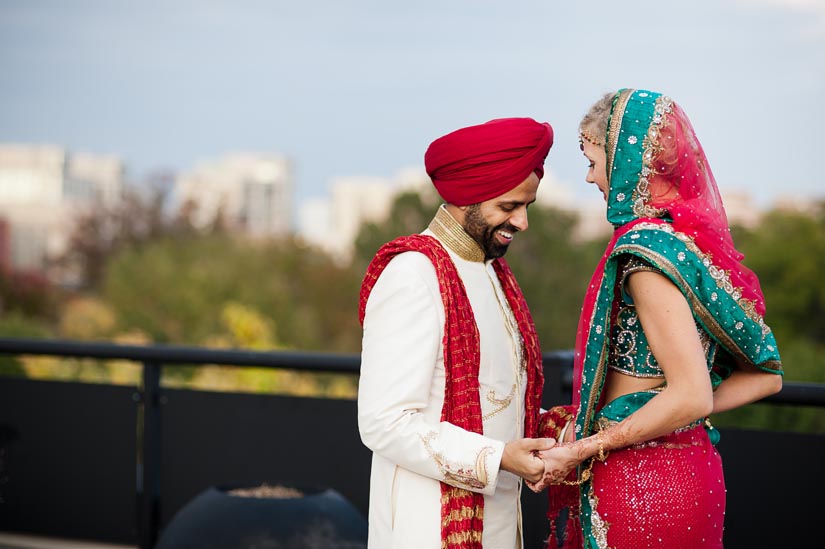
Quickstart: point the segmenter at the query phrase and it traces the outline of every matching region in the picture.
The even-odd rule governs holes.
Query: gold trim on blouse
[[[448,248],[460,257],[465,260],[473,262],[485,262],[485,253],[476,241],[467,233],[459,222],[447,211],[446,206],[442,204],[428,227]]]

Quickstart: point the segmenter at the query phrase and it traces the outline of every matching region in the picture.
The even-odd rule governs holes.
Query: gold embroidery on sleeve
[[[481,448],[473,465],[450,462],[441,454],[435,451],[431,443],[439,435],[434,430],[420,437],[427,452],[437,465],[446,482],[451,485],[478,490],[485,488],[488,482],[488,473],[486,457],[494,452],[494,448],[487,446]]]

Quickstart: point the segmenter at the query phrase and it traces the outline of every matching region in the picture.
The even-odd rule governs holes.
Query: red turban
[[[553,141],[553,129],[548,123],[540,123],[530,118],[503,118],[457,130],[437,139],[431,143],[425,154],[425,164],[426,170],[438,192],[446,202],[460,206],[478,203],[497,197],[518,186],[534,171],[541,180],[544,172],[543,164]]]

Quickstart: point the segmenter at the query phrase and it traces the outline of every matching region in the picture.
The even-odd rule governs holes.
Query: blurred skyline
[[[423,167],[423,152],[433,139],[456,128],[506,116],[529,116],[553,124],[557,140],[546,162],[550,174],[584,201],[598,194],[583,182],[586,164],[578,149],[577,127],[580,117],[603,92],[622,87],[646,88],[670,94],[689,114],[722,190],[749,191],[761,205],[788,194],[813,198],[825,197],[817,161],[825,145],[825,0],[698,0],[688,3],[619,4],[606,0],[561,3],[549,1],[425,0],[410,4],[360,0],[291,2],[192,0],[127,2],[106,0],[3,0],[0,4],[0,142],[61,145],[73,150],[117,155],[127,164],[129,180],[138,181],[159,170],[188,171],[200,162],[233,151],[285,153],[293,163],[296,205],[327,195],[333,178],[351,176],[394,177],[401,169]]]

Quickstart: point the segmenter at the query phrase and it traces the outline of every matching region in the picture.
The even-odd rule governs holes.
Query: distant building
[[[536,204],[548,208],[553,208],[577,214],[578,222],[573,231],[573,237],[579,241],[587,241],[609,236],[613,229],[612,225],[606,220],[606,206],[600,194],[595,188],[582,190],[575,189],[575,185],[558,179],[550,168],[548,167],[538,189]]]
[[[74,221],[79,214],[97,208],[111,208],[119,202],[123,186],[124,168],[122,161],[115,156],[84,153],[69,153],[64,147],[44,145],[0,144],[0,214],[8,223],[8,251],[10,267],[43,271],[48,267],[49,261],[65,252]]]
[[[330,187],[330,199],[315,199],[304,203],[300,209],[299,234],[305,241],[317,245],[342,261],[348,260],[352,255],[354,242],[363,223],[385,221],[398,194],[412,190],[419,192],[432,191],[432,185],[427,175],[419,170],[412,169],[402,172],[394,178],[360,177],[345,177],[334,179]],[[552,208],[576,214],[578,221],[572,233],[575,241],[609,240],[614,228],[606,219],[606,205],[599,191],[594,186],[579,188],[575,185],[558,179],[548,167],[538,189],[536,205],[546,208]],[[750,193],[733,189],[721,191],[729,224],[751,228],[757,226],[765,212],[765,208],[760,208]],[[774,204],[774,208],[813,214],[823,202],[798,198],[781,198]]]
[[[774,209],[784,212],[810,215],[814,216],[821,212],[823,207],[825,207],[825,197],[816,198],[805,196],[788,194],[784,195],[780,195],[776,200],[774,204]]]
[[[396,198],[404,192],[432,192],[433,188],[429,177],[421,170],[409,169],[400,172],[393,178],[361,177],[345,177],[334,179],[330,187],[330,198],[310,200],[303,204],[300,211],[299,233],[307,242],[317,245],[342,261],[348,260],[351,256],[355,239],[363,223],[385,221]],[[539,187],[536,203],[540,206],[575,212],[580,219],[574,234],[577,239],[588,240],[610,234],[612,228],[605,218],[605,207],[603,201],[594,199],[586,201],[577,200],[573,189],[556,178],[548,168]]]
[[[125,170],[123,162],[118,157],[91,154],[82,152],[75,152],[68,155],[66,180],[64,190],[64,200],[73,202],[82,207],[93,205],[100,205],[110,208],[120,203],[124,185],[124,174]]]
[[[330,213],[333,231],[328,235],[328,243],[332,249],[349,254],[353,243],[362,224],[366,222],[380,222],[388,218],[396,192],[393,182],[378,178],[369,178],[348,177],[335,179],[331,189],[331,209]]]
[[[551,173],[550,181],[545,177],[540,186],[537,203],[544,205],[558,208],[576,213],[580,220],[573,234],[577,240],[585,241],[607,237],[611,234],[614,228],[606,219],[606,205],[600,193],[593,186],[591,196],[575,198],[568,186],[555,180]],[[749,193],[731,189],[727,189],[721,194],[729,223],[749,228],[755,227],[759,222],[763,213]]]
[[[362,224],[366,222],[382,222],[388,217],[394,201],[398,195],[405,192],[427,190],[431,188],[430,180],[425,173],[412,169],[400,171],[394,178],[366,177],[353,176],[336,178],[330,183],[330,200],[318,199],[308,201],[302,205],[300,212],[299,235],[307,242],[318,246],[342,261],[348,260],[352,255],[354,243]]]
[[[332,205],[330,200],[321,198],[317,198],[304,201],[301,205],[298,212],[298,229],[297,233],[300,238],[307,243],[320,247],[329,252],[334,253],[332,243],[327,241],[333,233],[332,213],[331,212]]]
[[[738,225],[745,228],[754,228],[759,222],[762,216],[762,211],[754,200],[751,194],[745,191],[730,189],[720,190],[728,222],[731,225]]]
[[[207,227],[216,222],[223,222],[231,229],[256,237],[282,235],[291,232],[293,211],[292,202],[293,183],[290,163],[280,155],[260,153],[234,153],[217,160],[202,163],[190,172],[179,175],[174,185],[174,197],[179,208],[194,204],[192,220],[196,227]]]

